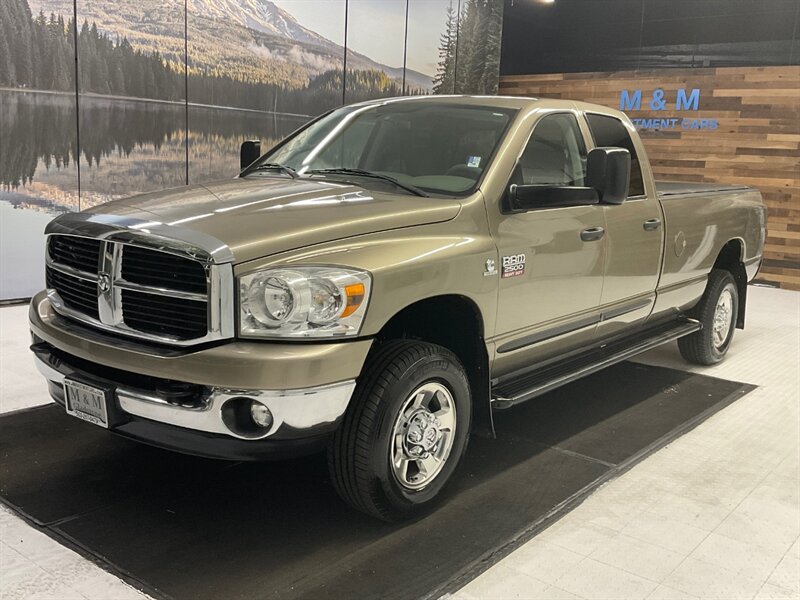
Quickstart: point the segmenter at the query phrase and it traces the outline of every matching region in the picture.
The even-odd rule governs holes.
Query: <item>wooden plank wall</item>
[[[718,119],[719,127],[715,130],[686,130],[681,128],[658,131],[641,131],[657,179],[736,183],[756,187],[761,191],[769,209],[768,232],[764,262],[758,279],[789,289],[800,290],[800,66],[750,67],[530,75],[501,77],[499,94],[583,100],[619,109],[621,90],[642,90],[641,111],[626,111],[631,118],[678,118]],[[675,97],[679,88],[700,90],[699,111],[675,111]],[[664,98],[670,100],[666,110],[655,112],[650,109],[649,102],[656,87],[665,90]]]

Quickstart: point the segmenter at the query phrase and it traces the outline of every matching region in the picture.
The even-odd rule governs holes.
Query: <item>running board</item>
[[[692,319],[669,322],[645,329],[624,339],[593,348],[577,355],[544,367],[539,370],[527,370],[523,375],[501,383],[492,388],[492,409],[501,410],[535,398],[561,386],[656,347],[702,329],[702,324]]]

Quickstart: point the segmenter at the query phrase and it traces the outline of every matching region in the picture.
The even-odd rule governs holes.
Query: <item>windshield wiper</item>
[[[396,179],[390,176],[361,169],[347,168],[329,168],[325,169],[316,169],[307,171],[308,174],[332,174],[353,175],[373,178],[382,180],[390,183],[415,195],[423,197],[429,197],[429,194],[417,187],[412,185],[403,183]]]
[[[259,171],[270,170],[278,170],[284,173],[289,175],[291,178],[296,179],[300,177],[296,170],[288,166],[277,163],[262,163],[252,168],[247,174]]]

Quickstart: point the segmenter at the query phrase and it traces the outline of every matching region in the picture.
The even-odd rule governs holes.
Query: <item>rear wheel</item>
[[[458,358],[445,348],[424,342],[394,341],[382,345],[368,361],[341,426],[334,436],[328,453],[331,478],[340,496],[357,509],[387,521],[396,521],[413,516],[431,506],[456,468],[466,450],[471,418],[471,397],[466,375]]]
[[[698,305],[688,314],[702,323],[703,328],[699,331],[679,339],[678,343],[681,354],[690,363],[701,365],[713,365],[723,360],[730,346],[734,334],[739,300],[735,279],[729,271],[716,269],[711,272],[706,290]]]

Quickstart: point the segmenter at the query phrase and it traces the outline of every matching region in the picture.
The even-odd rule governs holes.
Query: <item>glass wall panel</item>
[[[79,30],[78,43],[81,170],[81,207],[84,208],[129,195],[181,185],[186,183],[184,47],[184,0],[77,0]]]
[[[498,90],[503,16],[503,0],[459,0],[458,32],[455,53],[455,94],[496,94]]]
[[[341,103],[345,0],[281,0],[256,6],[249,3],[214,5],[196,0],[189,0],[189,134],[190,152],[189,171],[191,183],[232,177],[239,171],[239,146],[245,139],[260,139],[264,150],[311,118]]]
[[[260,139],[264,150],[311,118],[343,103],[413,93],[494,92],[499,51],[499,19],[503,0],[271,0],[221,2],[205,0],[75,0],[1,0],[0,7],[0,299],[29,296],[43,286],[43,228],[53,215],[148,191],[234,176],[239,170],[239,146],[244,139]],[[346,44],[348,76],[343,75]]]
[[[347,43],[348,53],[345,101],[350,103],[373,98],[398,96],[403,94],[404,57],[406,25],[406,0],[349,0]]]
[[[74,50],[72,26],[72,4],[54,1],[2,0],[0,4],[0,300],[29,297],[44,287],[44,227],[54,215],[78,209],[78,195],[75,93],[74,78]]]
[[[458,12],[458,0],[409,0],[408,13],[407,53],[406,68],[406,94],[424,93],[451,94],[454,89],[454,65],[456,37],[456,19]]]

